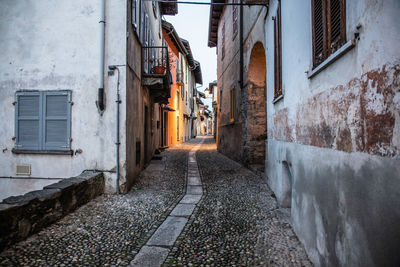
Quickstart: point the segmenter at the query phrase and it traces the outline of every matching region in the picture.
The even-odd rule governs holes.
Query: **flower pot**
[[[165,74],[166,68],[165,66],[154,66],[154,73],[157,74]]]

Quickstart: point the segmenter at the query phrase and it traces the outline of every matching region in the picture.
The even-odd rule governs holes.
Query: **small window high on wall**
[[[345,0],[312,0],[312,22],[313,44],[313,68],[315,68],[336,51],[346,42],[346,35],[345,8],[346,4]]]

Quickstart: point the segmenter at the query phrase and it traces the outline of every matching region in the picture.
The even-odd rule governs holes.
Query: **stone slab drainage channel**
[[[185,196],[181,200],[172,211],[163,223],[159,227],[135,257],[130,264],[130,266],[138,266],[142,267],[149,266],[161,266],[165,260],[176,240],[184,228],[188,220],[196,206],[202,198],[203,192],[199,171],[195,154],[200,147],[204,140],[204,138],[201,143],[192,148],[189,153],[188,164],[188,170],[186,192]]]

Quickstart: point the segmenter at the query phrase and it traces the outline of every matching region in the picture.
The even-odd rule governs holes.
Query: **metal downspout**
[[[119,85],[120,87],[120,72],[119,67],[122,66],[126,66],[124,65],[111,65],[107,67],[112,71],[112,72],[116,70],[118,72],[116,98],[116,130],[115,135],[116,133],[116,139],[115,143],[116,147],[116,193],[120,195],[120,188],[119,184],[120,178],[119,159],[120,135],[119,137],[120,130],[119,123],[120,125],[119,107],[121,103]]]
[[[244,84],[243,65],[244,61],[243,56],[244,58],[243,45],[243,6],[243,0],[240,0],[240,34],[239,38],[240,42],[240,86],[241,90],[243,90]]]
[[[98,71],[99,79],[98,98],[96,103],[99,111],[101,115],[105,109],[104,84],[104,68],[105,64],[104,60],[105,56],[105,0],[100,0],[100,19],[99,23],[100,29],[100,51],[99,60],[100,62]]]

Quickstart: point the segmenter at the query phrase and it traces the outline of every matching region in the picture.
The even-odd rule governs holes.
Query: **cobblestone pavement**
[[[197,206],[181,234],[172,248],[164,264],[166,266],[311,266],[303,248],[299,242],[288,222],[288,210],[278,209],[275,199],[271,197],[272,192],[261,178],[252,172],[217,152],[212,139],[207,139],[196,155],[202,177],[204,192],[201,202]],[[97,198],[56,223],[24,241],[13,246],[0,254],[0,266],[127,266],[142,247],[168,215],[184,194],[188,152],[200,139],[169,149],[162,154],[166,158],[164,171],[156,164],[146,170],[141,176],[131,192],[125,195],[105,195]]]
[[[142,245],[146,242],[148,237],[162,222],[169,212],[169,208],[178,201],[184,192],[186,169],[187,154],[193,144],[187,144],[168,149],[162,154],[166,156],[165,171],[148,171],[143,173],[134,187],[127,195],[104,195],[99,197],[68,215],[58,222],[26,240],[15,245],[0,254],[0,266],[80,266],[84,265],[91,266],[110,266],[114,265],[123,266],[128,265]]]
[[[205,191],[202,201],[198,205],[191,218],[172,249],[164,265],[169,266],[286,266],[312,266],[308,259],[304,249],[297,238],[288,222],[288,210],[278,209],[276,201],[272,196],[272,192],[261,178],[252,172],[217,152],[215,143],[208,138],[196,155],[202,176],[202,180]]]

